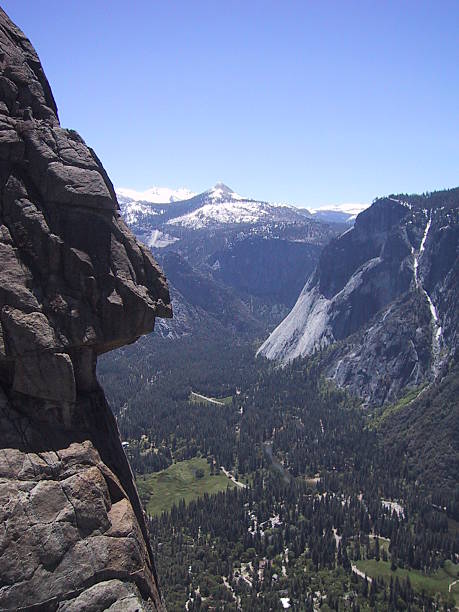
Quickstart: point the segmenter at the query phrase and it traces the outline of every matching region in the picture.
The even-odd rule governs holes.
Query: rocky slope
[[[322,252],[317,269],[304,288],[291,312],[259,349],[260,354],[283,363],[332,345],[324,358],[327,375],[371,404],[381,404],[395,399],[406,386],[412,387],[435,378],[454,351],[457,343],[458,293],[459,189],[422,196],[397,196],[380,199],[358,216],[355,225],[330,243]]]
[[[172,251],[166,253],[161,259],[161,265],[167,271],[168,279],[172,279],[171,284],[171,293],[173,297],[174,313],[174,319],[170,321],[161,321],[157,328],[162,332],[167,329],[168,333],[174,330],[178,337],[189,327],[188,333],[196,332],[196,325],[204,324],[210,330],[221,333],[225,328],[228,332],[243,333],[257,330],[261,332],[263,328],[248,306],[228,287],[196,269],[192,268],[188,262],[178,254]]]
[[[0,10],[0,445],[0,609],[5,610],[160,610],[162,605],[142,510],[113,416],[95,376],[97,355],[133,341],[153,328],[156,317],[172,316],[166,281],[147,249],[139,245],[120,218],[114,189],[95,153],[74,132],[60,128],[55,102],[35,51],[19,29]]]

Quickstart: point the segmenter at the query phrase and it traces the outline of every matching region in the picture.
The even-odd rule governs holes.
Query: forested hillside
[[[420,479],[434,491],[442,492],[443,500],[440,505],[448,505],[450,494],[458,484],[459,464],[459,365],[456,360],[451,363],[445,376],[429,387],[425,386],[409,394],[394,405],[383,411],[376,419],[377,427],[386,448],[390,453],[395,453],[406,462],[412,478]]]

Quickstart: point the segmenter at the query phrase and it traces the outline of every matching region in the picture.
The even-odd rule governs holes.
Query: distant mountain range
[[[152,187],[144,191],[139,191],[128,188],[117,188],[116,191],[119,202],[130,202],[134,201],[138,202],[161,203],[179,201],[189,199],[197,194],[186,188],[177,188],[177,189],[165,187]]]
[[[140,230],[142,225],[149,227],[164,225],[194,229],[213,228],[234,225],[243,225],[267,222],[302,222],[305,217],[328,223],[352,223],[358,213],[365,209],[368,205],[364,204],[344,204],[318,207],[310,210],[283,203],[274,203],[241,196],[221,182],[202,193],[196,194],[186,188],[173,189],[160,187],[154,187],[142,192],[122,187],[116,190],[122,213],[126,221]],[[155,234],[155,248],[162,247]]]
[[[349,227],[345,221],[349,214],[329,223],[306,210],[282,203],[272,203],[241,196],[223,183],[218,184],[200,194],[193,194],[187,189],[152,188],[144,192],[122,189],[117,190],[121,213],[126,222],[138,237],[151,248],[163,267],[169,280],[176,317],[171,321],[161,321],[157,327],[167,338],[176,338],[185,333],[190,334],[197,329],[222,324],[232,330],[263,334],[282,318],[293,304],[300,290],[317,263],[321,249],[331,238]],[[164,203],[158,201],[161,197],[168,198]],[[191,197],[179,200],[184,194]]]
[[[349,203],[342,204],[321,206],[310,210],[315,219],[331,223],[343,223],[352,224],[355,220],[358,214],[362,212],[369,207],[369,204]]]

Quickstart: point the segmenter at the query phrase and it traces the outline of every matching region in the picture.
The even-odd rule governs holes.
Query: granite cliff
[[[370,404],[379,405],[396,400],[406,387],[415,387],[436,378],[455,352],[457,344],[457,290],[459,230],[459,188],[420,196],[394,196],[380,199],[358,216],[354,226],[335,239],[322,251],[318,266],[301,293],[293,309],[259,349],[259,353],[283,363],[328,347],[321,359],[326,375]]]
[[[148,250],[137,242],[120,217],[113,187],[97,156],[73,130],[61,129],[53,96],[36,53],[27,39],[0,9],[0,465],[0,610],[161,610],[162,605],[143,513],[129,465],[121,446],[117,426],[95,374],[97,356],[153,330],[155,318],[172,316],[167,283]]]

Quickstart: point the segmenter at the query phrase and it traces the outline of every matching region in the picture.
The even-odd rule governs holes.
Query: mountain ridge
[[[186,188],[151,187],[143,191],[139,191],[129,188],[117,187],[115,190],[120,202],[134,201],[137,202],[146,202],[156,204],[158,204],[189,199],[197,194]]]
[[[370,205],[358,203],[347,203],[316,206],[308,208],[282,202],[276,202],[241,196],[221,181],[212,187],[198,194],[186,188],[173,189],[165,187],[152,187],[142,192],[127,188],[116,188],[116,193],[124,216],[134,222],[136,212],[146,215],[166,214],[169,203],[193,201],[188,204],[189,211],[175,217],[174,224],[183,225],[197,228],[218,223],[233,223],[253,222],[257,218],[255,207],[262,205],[266,208],[258,212],[258,219],[269,217],[276,209],[286,208],[299,214],[326,222],[351,224],[362,210],[366,209]],[[201,206],[208,205],[246,203],[245,210],[240,211],[238,220],[237,212],[229,210],[225,218],[216,218],[217,211],[213,209],[202,211],[201,215],[178,220],[179,216],[185,217],[196,211],[195,204],[195,197],[201,202]],[[165,199],[160,199],[162,193]]]
[[[130,219],[130,223],[137,223],[136,213],[140,216],[149,217],[149,221],[156,226],[160,224],[181,226],[185,228],[198,229],[223,226],[231,224],[251,224],[263,221],[289,221],[300,220],[304,217],[311,216],[308,210],[281,203],[272,203],[241,196],[221,181],[203,192],[181,200],[174,199],[168,202],[132,200],[126,197],[126,190],[118,190],[120,197],[120,205],[123,216]]]

